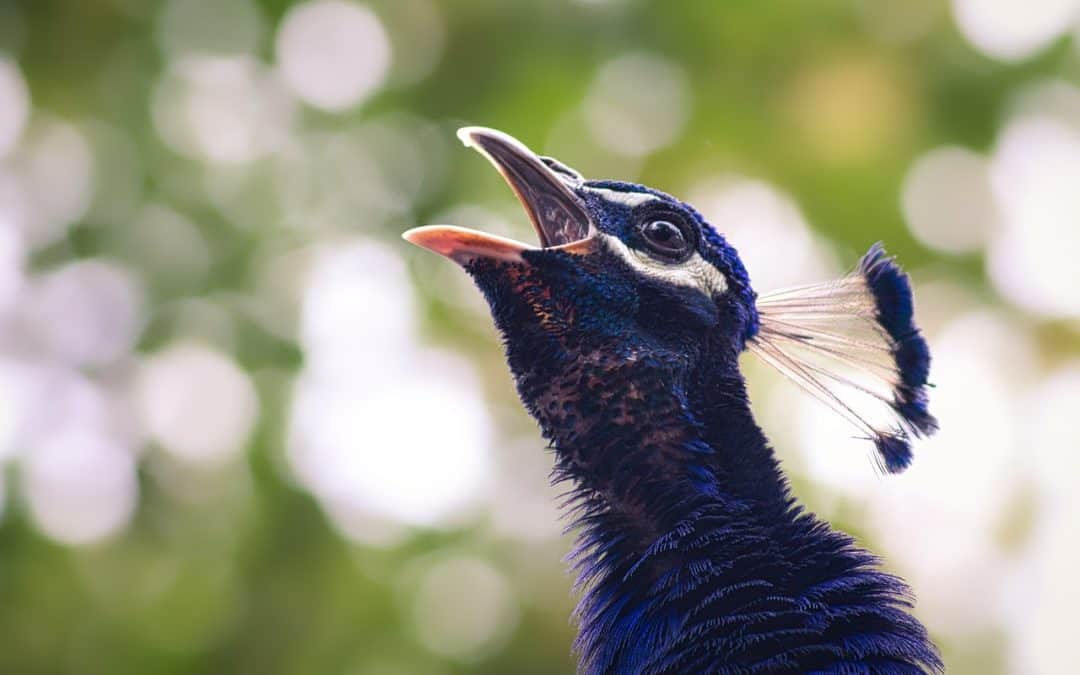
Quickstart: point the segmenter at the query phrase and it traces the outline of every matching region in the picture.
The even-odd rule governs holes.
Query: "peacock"
[[[452,259],[471,276],[490,305],[521,400],[554,450],[553,480],[569,484],[565,507],[579,536],[570,558],[580,595],[575,646],[580,673],[937,673],[944,666],[923,625],[912,616],[913,596],[903,580],[882,570],[876,557],[797,503],[763,430],[756,424],[738,359],[745,350],[758,356],[851,422],[870,443],[883,472],[901,472],[912,460],[912,441],[937,429],[927,404],[928,345],[915,324],[910,280],[877,243],[850,274],[836,281],[757,295],[734,247],[691,206],[661,191],[628,182],[587,179],[555,159],[539,156],[506,133],[470,126],[458,136],[490,160],[515,192],[539,235],[539,247],[451,225],[430,225],[405,232],[404,239]]]

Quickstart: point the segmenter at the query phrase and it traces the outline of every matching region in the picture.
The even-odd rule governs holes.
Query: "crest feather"
[[[911,438],[933,434],[938,424],[929,411],[926,391],[930,359],[928,345],[914,322],[913,299],[909,279],[879,243],[874,245],[861,260],[855,271],[839,280],[778,291],[761,296],[757,302],[761,330],[748,342],[748,349],[854,425],[875,443],[881,467],[892,474],[901,471],[911,463]]]

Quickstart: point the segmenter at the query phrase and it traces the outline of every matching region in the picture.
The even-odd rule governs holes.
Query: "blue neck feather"
[[[581,536],[572,557],[582,596],[577,612],[580,630],[576,644],[583,673],[729,673],[770,672],[924,673],[941,671],[942,664],[923,627],[909,615],[910,593],[901,580],[878,569],[876,558],[795,504],[764,435],[752,418],[735,347],[720,344],[705,349],[719,351],[697,361],[712,366],[689,371],[682,356],[620,354],[605,346],[587,352],[563,351],[547,372],[518,372],[520,392],[557,450],[556,478],[574,484],[571,513]]]

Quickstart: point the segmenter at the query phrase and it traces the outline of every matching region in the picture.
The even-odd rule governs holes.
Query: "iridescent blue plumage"
[[[930,360],[929,347],[914,322],[913,296],[907,275],[888,257],[880,244],[876,244],[861,260],[859,271],[866,279],[875,300],[877,319],[888,333],[893,343],[892,352],[901,379],[895,390],[894,407],[906,424],[918,435],[933,433],[937,427],[936,421],[929,413],[925,388],[928,383]],[[911,451],[906,443],[896,451],[882,450],[891,472],[901,470],[911,462]]]
[[[462,263],[487,298],[522,400],[555,450],[554,478],[569,485],[567,507],[579,539],[571,557],[581,597],[576,613],[580,629],[575,645],[582,673],[924,673],[941,671],[941,662],[923,627],[910,615],[911,595],[901,580],[880,570],[876,558],[796,504],[765,435],[753,419],[738,356],[749,346],[766,338],[757,297],[735,249],[692,208],[669,195],[633,184],[584,180],[542,161],[498,132],[472,130],[466,138],[490,157],[518,193],[539,231],[543,247],[535,248],[454,228],[429,228],[408,234],[410,239]],[[912,322],[911,293],[905,275],[876,248],[859,268],[898,365],[897,407],[916,430],[930,431],[924,392],[928,359],[926,346]],[[892,467],[908,463],[904,449],[882,451]]]

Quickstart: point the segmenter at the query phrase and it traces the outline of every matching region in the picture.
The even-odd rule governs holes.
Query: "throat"
[[[622,514],[649,533],[656,534],[671,526],[683,508],[703,501],[750,505],[762,510],[786,508],[788,500],[784,481],[763,433],[753,419],[742,376],[733,368],[714,367],[706,373],[684,371],[681,358],[650,355],[646,357],[601,351],[575,356],[564,370],[519,379],[520,392],[556,450],[556,478],[572,482],[578,493],[602,502],[608,511]]]

